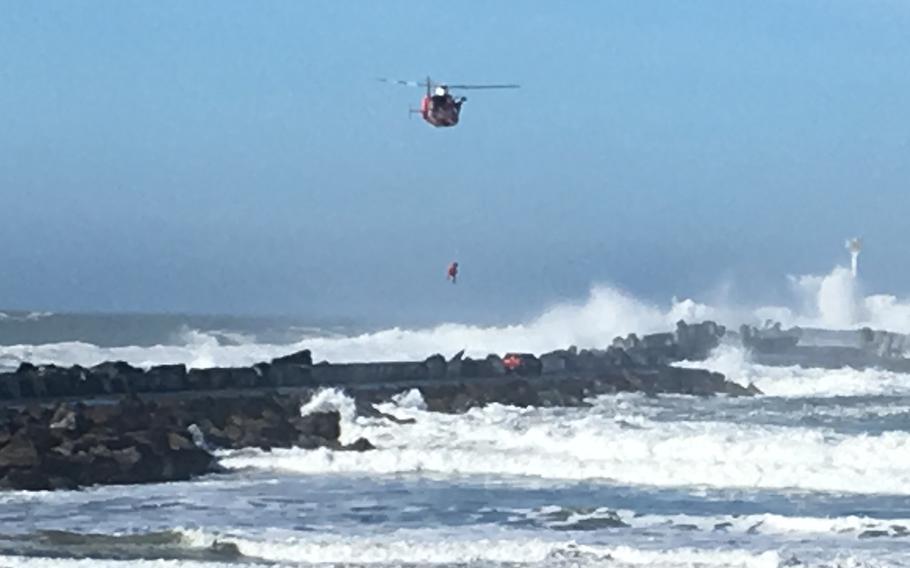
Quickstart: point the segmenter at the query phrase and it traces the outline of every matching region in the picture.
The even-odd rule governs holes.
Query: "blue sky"
[[[868,288],[910,293],[906,240],[910,200],[910,3],[894,1],[638,2],[272,2],[95,1],[3,3],[0,19],[0,267],[0,306],[26,309],[318,314],[428,320],[505,320],[534,313],[557,298],[581,298],[593,283],[606,282],[659,302],[675,295],[707,296],[723,282],[756,302],[782,284],[785,273],[819,272],[844,259],[843,238],[861,233],[867,244],[862,263]],[[375,82],[376,76],[419,78],[427,74],[451,82],[519,82],[523,90],[470,93],[459,128],[437,130],[406,116],[421,92]],[[445,266],[455,257],[462,263],[463,279],[454,289],[444,281]]]

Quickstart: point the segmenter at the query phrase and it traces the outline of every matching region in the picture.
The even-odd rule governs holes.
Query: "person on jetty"
[[[503,364],[507,374],[513,373],[520,367],[522,362],[520,357],[514,354],[510,354],[503,359]]]
[[[447,278],[451,280],[454,285],[457,281],[458,267],[458,261],[452,262],[448,269],[447,274]]]

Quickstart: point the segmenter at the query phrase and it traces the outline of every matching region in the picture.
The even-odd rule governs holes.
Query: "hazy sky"
[[[707,294],[726,283],[745,296],[782,281],[786,273],[821,272],[846,259],[842,240],[857,233],[866,237],[863,271],[868,287],[900,294],[910,293],[907,235],[910,202],[910,2],[894,1],[572,2],[112,1],[32,2],[0,0],[0,306],[33,309],[301,313],[432,319],[505,319],[532,313],[556,298],[581,298],[592,283],[608,282],[652,300]],[[376,83],[377,76],[417,79],[426,75],[451,82],[518,82],[522,90],[470,93],[457,129],[437,129],[407,117],[407,108],[419,102],[420,90]],[[445,283],[445,267],[455,257],[463,268],[457,287]]]

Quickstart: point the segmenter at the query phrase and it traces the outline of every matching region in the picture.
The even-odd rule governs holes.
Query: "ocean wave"
[[[440,565],[483,566],[494,565],[597,566],[607,562],[612,566],[721,566],[758,568],[778,567],[779,556],[773,551],[752,552],[745,550],[681,548],[668,550],[648,550],[625,546],[582,544],[555,538],[544,538],[533,532],[506,530],[493,526],[478,526],[453,530],[427,529],[397,530],[390,534],[378,536],[341,535],[321,533],[312,535],[273,535],[256,537],[218,536],[220,541],[234,543],[245,556],[279,562],[304,563],[308,565],[381,566],[425,566]],[[215,536],[196,531],[192,537],[201,546],[207,545]]]
[[[81,341],[38,345],[12,345],[0,347],[0,359],[11,362],[27,361],[38,364],[79,365],[88,366],[109,360],[121,360],[144,367],[160,364],[183,363],[191,367],[229,366],[248,365],[305,348],[310,349],[316,358],[337,362],[406,360],[421,360],[435,353],[450,355],[462,350],[472,357],[511,351],[541,352],[575,344],[581,347],[605,347],[617,336],[631,332],[646,333],[671,329],[679,319],[699,319],[701,307],[690,301],[676,302],[668,308],[662,309],[607,286],[594,287],[585,302],[557,304],[528,323],[505,326],[487,327],[448,323],[425,329],[390,328],[376,332],[345,336],[326,334],[315,336],[309,331],[300,341],[286,344],[255,343],[233,334],[226,342],[223,334],[188,329],[181,332],[182,342],[178,345],[103,347]]]
[[[235,544],[245,555],[280,562],[292,562],[307,565],[379,566],[528,566],[586,567],[590,566],[637,567],[645,566],[666,568],[687,567],[777,568],[785,566],[820,567],[824,566],[863,567],[907,566],[901,547],[879,550],[836,549],[770,540],[748,543],[740,539],[733,545],[715,540],[697,544],[687,537],[655,540],[642,533],[641,543],[612,544],[584,538],[567,539],[561,532],[542,535],[538,532],[508,529],[487,524],[454,529],[402,529],[381,535],[300,534],[278,533],[254,536],[217,536],[221,540]],[[198,532],[193,536],[201,546],[211,541],[214,535]],[[615,540],[634,540],[638,537],[619,532]]]
[[[659,416],[663,408],[642,404],[642,397],[601,397],[591,408],[523,409],[494,404],[457,416],[423,411],[411,401],[404,407],[391,403],[379,406],[383,412],[416,421],[412,424],[398,424],[379,418],[349,418],[342,423],[342,438],[349,441],[364,436],[379,448],[366,453],[336,452],[329,450],[276,449],[268,453],[252,450],[222,453],[221,464],[233,469],[248,468],[309,474],[356,474],[377,475],[413,473],[452,477],[486,475],[559,481],[572,480],[598,480],[633,485],[665,487],[695,487],[800,490],[853,493],[910,495],[910,432],[887,431],[877,435],[843,433],[828,428],[704,419],[692,420]],[[683,398],[677,404],[689,405]]]
[[[797,366],[776,367],[756,364],[750,361],[748,352],[740,347],[720,345],[706,361],[682,362],[679,366],[708,369],[722,373],[730,380],[745,385],[753,383],[767,396],[792,397],[876,396],[910,395],[910,375],[873,368],[861,370],[849,368],[834,369],[804,368]]]

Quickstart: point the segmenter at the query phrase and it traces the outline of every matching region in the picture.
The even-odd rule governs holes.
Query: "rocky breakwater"
[[[340,417],[336,411],[300,416],[300,398],[261,396],[179,399],[151,401],[132,396],[118,401],[93,404],[63,403],[56,405],[34,404],[0,411],[0,487],[30,490],[70,488],[99,484],[126,484],[186,480],[199,475],[219,471],[212,451],[215,447],[229,448],[316,447],[323,446],[339,449],[368,449],[373,447],[363,439],[346,448],[339,443]]]
[[[482,359],[464,358],[461,352],[447,362],[440,354],[419,363],[317,365],[312,368],[314,382],[325,385],[342,386],[360,402],[378,402],[406,388],[417,388],[431,411],[462,412],[472,407],[495,403],[523,406],[581,406],[591,396],[621,392],[642,392],[650,395],[669,394],[750,396],[761,392],[752,385],[744,386],[728,381],[722,374],[699,369],[673,367],[672,362],[704,359],[719,343],[725,332],[724,327],[711,322],[689,325],[680,321],[675,332],[618,338],[606,349],[578,349],[574,347],[538,355],[526,353],[508,353],[503,356],[490,355]]]
[[[724,327],[711,322],[692,324],[679,322],[674,332],[617,338],[605,349],[563,349],[539,355],[527,353],[510,353],[474,359],[458,354],[447,361],[439,354],[422,361],[334,364],[326,362],[314,363],[308,349],[248,367],[188,369],[183,365],[162,365],[144,369],[121,362],[105,362],[92,367],[21,364],[15,372],[0,374],[0,404],[19,404],[30,401],[51,402],[63,400],[116,399],[131,395],[147,398],[177,397],[188,399],[208,393],[233,393],[241,397],[259,393],[293,393],[321,387],[341,387],[355,394],[417,386],[429,389],[439,386],[489,390],[486,400],[499,402],[501,386],[515,382],[530,383],[529,388],[572,390],[572,380],[594,383],[607,390],[639,390],[650,393],[713,394],[748,394],[744,388],[724,380],[722,375],[701,370],[675,368],[670,365],[676,361],[704,359],[726,333]]]
[[[876,368],[910,374],[910,336],[886,331],[864,328],[853,330],[835,330],[795,327],[785,330],[778,323],[760,328],[742,325],[737,336],[743,347],[749,351],[754,362],[774,366],[800,366],[808,368],[826,368],[831,369],[848,367],[857,369]]]
[[[340,443],[340,415],[333,411],[301,416],[300,409],[320,387],[341,388],[355,399],[359,414],[380,416],[373,404],[413,387],[419,390],[431,411],[460,412],[492,402],[520,406],[577,406],[593,395],[626,392],[748,396],[758,390],[733,383],[717,372],[671,366],[674,361],[703,359],[721,341],[726,329],[711,322],[690,325],[680,322],[675,332],[618,338],[606,349],[565,349],[542,354],[510,353],[475,359],[458,354],[448,360],[437,354],[423,361],[340,364],[314,363],[306,350],[249,367],[190,369],[178,364],[141,369],[122,362],[107,362],[91,367],[22,364],[16,372],[0,374],[0,486],[29,489],[72,487],[95,484],[132,483],[185,479],[217,469],[210,450],[217,448],[327,447],[337,449],[367,450],[373,447],[366,439],[344,448]]]

